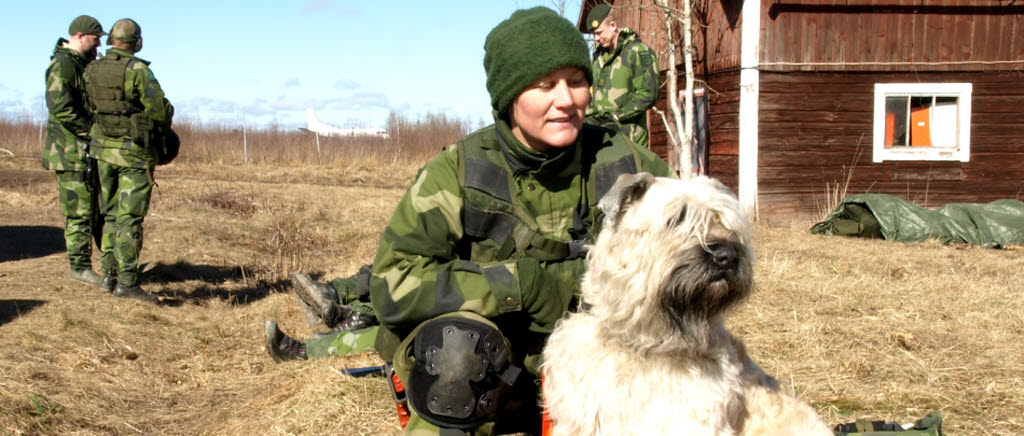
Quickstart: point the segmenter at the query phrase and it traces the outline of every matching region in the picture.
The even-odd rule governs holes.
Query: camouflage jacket
[[[642,129],[646,139],[646,111],[653,107],[658,95],[659,85],[659,72],[656,53],[647,45],[643,43],[632,29],[624,28],[620,31],[616,48],[612,51],[599,46],[593,56],[594,83],[593,88],[593,99],[586,115],[602,124],[610,118],[623,125],[631,125]]]
[[[104,57],[96,61],[86,69],[84,76],[87,85],[92,79],[92,73],[101,62],[113,62],[116,57],[129,59],[124,77],[124,97],[137,112],[145,112],[152,124],[170,126],[175,109],[166,98],[163,91],[149,66],[150,62],[138,58],[128,51],[117,48],[111,48]],[[134,142],[127,136],[107,136],[100,128],[98,121],[92,125],[90,154],[98,160],[120,166],[136,168],[154,168],[156,161],[155,151]],[[90,96],[90,108],[95,108],[94,96]],[[96,113],[97,120],[105,114]]]
[[[82,171],[85,167],[84,159],[86,155],[92,117],[86,106],[85,88],[82,74],[89,60],[68,47],[66,39],[60,38],[57,43],[46,72],[46,87],[45,100],[49,112],[45,138],[42,149],[42,166],[46,169],[57,170]]]
[[[465,223],[468,188],[459,182],[464,165],[459,156],[470,152],[459,148],[479,147],[493,150],[500,147],[498,134],[505,145],[502,149],[513,181],[509,186],[509,194],[518,211],[530,218],[542,236],[552,240],[570,241],[577,208],[587,201],[587,182],[592,174],[583,174],[583,162],[599,148],[614,147],[631,154],[630,162],[637,162],[636,169],[667,177],[671,171],[660,158],[608,130],[585,126],[599,132],[599,143],[583,144],[582,133],[576,144],[559,156],[548,159],[520,144],[502,120],[495,125],[485,127],[446,149],[424,167],[401,200],[382,236],[374,263],[371,284],[371,301],[382,324],[399,337],[406,335],[418,324],[442,314],[466,310],[490,318],[521,311],[522,293],[517,267],[524,254],[517,252],[498,259],[476,246],[467,249],[469,236]],[[583,259],[572,261],[543,261],[541,267],[576,287],[584,264]],[[592,213],[585,219],[593,220],[596,215]]]

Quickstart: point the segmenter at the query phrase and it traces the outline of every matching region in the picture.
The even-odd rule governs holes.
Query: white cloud
[[[335,82],[336,83],[332,86],[337,89],[350,90],[358,89],[361,86],[356,82],[349,79],[343,79]]]
[[[303,6],[302,11],[303,14],[307,15],[322,11],[329,8],[334,2],[330,0],[310,0]]]

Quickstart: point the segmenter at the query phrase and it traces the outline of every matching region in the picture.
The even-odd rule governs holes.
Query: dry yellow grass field
[[[68,279],[54,176],[39,167],[33,131],[21,132],[29,146],[11,146],[15,133],[0,131],[0,147],[12,153],[0,157],[0,434],[205,434],[306,434],[371,435],[400,433],[385,381],[381,378],[352,378],[339,374],[339,368],[379,364],[377,356],[365,355],[275,364],[263,349],[262,322],[275,318],[286,332],[303,339],[312,334],[290,292],[289,272],[298,270],[326,279],[350,274],[372,259],[380,234],[403,191],[431,151],[398,155],[360,150],[335,155],[321,163],[309,158],[256,159],[243,165],[239,156],[187,150],[180,160],[155,172],[158,183],[145,227],[143,287],[166,297],[164,306],[119,299]],[[863,417],[909,422],[934,409],[944,413],[944,429],[949,435],[1024,435],[1024,252],[941,245],[937,243],[911,244],[810,235],[810,220],[755,227],[757,292],[731,319],[730,328],[745,340],[755,360],[834,424]]]

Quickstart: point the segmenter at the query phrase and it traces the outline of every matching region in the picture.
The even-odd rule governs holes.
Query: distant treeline
[[[357,158],[370,163],[406,163],[422,165],[444,147],[457,141],[479,126],[468,121],[439,114],[431,114],[415,119],[392,113],[389,117],[386,128],[389,137],[322,137],[294,128],[282,128],[276,125],[260,128],[250,128],[222,123],[201,123],[188,120],[175,122],[173,128],[180,136],[182,143],[181,151],[175,163],[211,163],[238,164],[246,162],[291,164],[304,163],[350,163]],[[0,118],[0,156],[30,158],[39,156],[44,126],[32,121]]]

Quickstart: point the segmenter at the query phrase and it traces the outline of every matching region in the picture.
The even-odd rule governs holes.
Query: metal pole
[[[246,118],[245,109],[243,105],[243,130],[242,128],[243,134],[243,156],[244,160],[243,164],[248,164],[247,149],[246,123]]]

